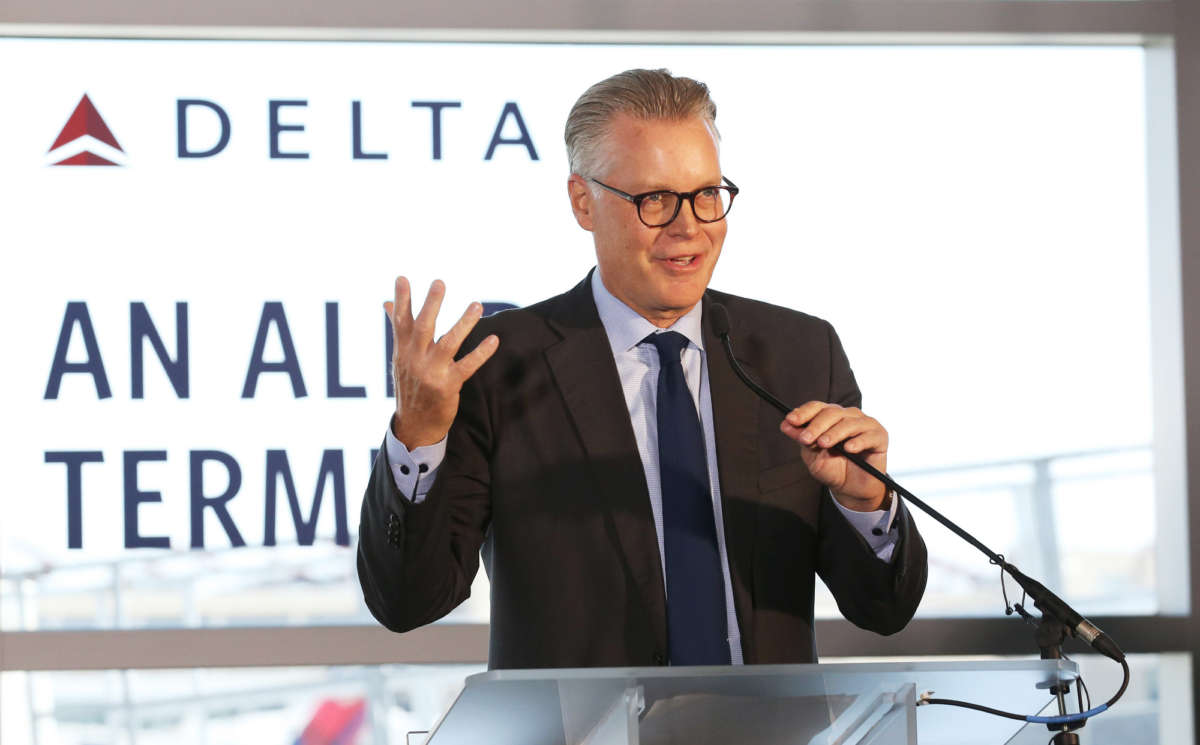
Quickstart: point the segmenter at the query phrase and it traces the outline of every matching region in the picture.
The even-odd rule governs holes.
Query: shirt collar
[[[669,330],[678,332],[687,338],[689,342],[703,352],[704,348],[702,332],[702,302],[697,302],[695,306],[667,329],[660,329],[639,314],[613,295],[604,285],[598,267],[592,274],[591,280],[592,292],[600,319],[608,337],[614,356],[625,353],[635,347],[650,334]]]

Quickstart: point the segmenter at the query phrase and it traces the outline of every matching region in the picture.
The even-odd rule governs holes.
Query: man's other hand
[[[445,292],[445,284],[439,280],[433,281],[420,313],[413,319],[411,307],[411,288],[407,279],[401,276],[396,279],[394,302],[384,302],[384,308],[391,322],[394,340],[392,369],[395,391],[396,411],[392,423],[393,433],[409,450],[437,443],[445,437],[456,415],[462,386],[496,351],[500,342],[494,334],[486,337],[468,354],[456,362],[455,357],[461,345],[482,315],[482,304],[475,302],[471,303],[456,324],[438,340],[434,340],[435,323]]]
[[[802,445],[802,457],[812,476],[831,490],[835,498],[846,508],[858,511],[879,510],[885,501],[887,490],[883,484],[844,457],[830,450],[840,442],[848,453],[864,453],[868,462],[880,471],[886,472],[888,433],[878,421],[864,414],[861,410],[818,401],[811,401],[789,412],[780,425],[781,432]]]

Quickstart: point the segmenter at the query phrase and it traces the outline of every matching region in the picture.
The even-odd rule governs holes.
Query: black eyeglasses
[[[690,192],[679,192],[668,190],[658,190],[633,195],[591,178],[593,182],[636,206],[639,218],[647,227],[663,227],[675,220],[684,201],[690,202],[694,216],[699,222],[710,223],[722,220],[728,213],[734,200],[740,189],[726,178],[722,176],[723,186],[709,186]]]

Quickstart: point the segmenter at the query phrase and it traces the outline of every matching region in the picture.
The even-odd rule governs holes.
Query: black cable
[[[1123,658],[1121,661],[1124,676],[1122,684],[1117,692],[1105,705],[1107,707],[1112,707],[1110,706],[1123,695],[1130,681],[1130,671],[1127,663]]]
[[[1076,627],[1090,634],[1084,638],[1102,653],[1119,662],[1123,667],[1124,679],[1120,688],[1114,697],[1100,707],[1076,714],[1059,717],[1044,717],[1020,715],[976,704],[946,699],[924,699],[919,703],[953,705],[1016,720],[1041,723],[1068,723],[1086,719],[1105,710],[1122,696],[1129,683],[1129,669],[1123,653],[1110,638],[1077,614],[1065,603],[1041,584],[1023,574],[1000,554],[993,551],[980,541],[868,462],[863,454],[847,452],[840,442],[828,449],[834,454],[844,457],[933,518],[957,536],[987,556],[992,564],[1000,566],[1003,575],[1006,570],[1023,590],[1022,605],[1030,591],[1034,594],[1035,604],[1043,614],[1064,623],[1072,635],[1076,635]],[[729,363],[738,378],[750,389],[786,417],[792,410],[748,375],[737,360],[732,346],[728,313],[722,305],[711,305],[713,331],[721,341]],[[1006,588],[1004,593],[1007,610]]]
[[[1123,681],[1117,692],[1104,704],[1098,707],[1074,714],[1059,716],[1020,715],[972,703],[949,699],[931,698],[922,698],[917,704],[932,704],[947,705],[970,709],[1006,718],[1033,723],[1052,724],[1069,724],[1087,719],[1109,709],[1124,694],[1130,681],[1130,672],[1127,661],[1123,659],[1119,661],[1123,670]]]
[[[1082,676],[1078,674],[1076,681],[1078,684],[1077,691],[1079,695],[1079,702],[1080,710],[1084,711],[1091,708],[1090,692],[1089,692]],[[1074,662],[1067,654],[1063,653],[1061,658],[1067,661]],[[1086,706],[1083,700],[1086,695]]]
[[[1003,566],[1002,564],[1000,567],[1000,574],[1002,593],[1005,609],[1005,615],[1011,615],[1014,613],[1014,609],[1008,599],[1006,589],[1005,574]],[[1001,553],[1000,557],[1003,562],[1004,558]]]
[[[1002,555],[998,554],[929,505],[869,463],[862,454],[846,452],[840,442],[829,449],[834,453],[846,458],[881,482],[891,490],[896,492],[936,520],[949,530],[986,555],[992,563],[1006,570],[1010,567]],[[793,410],[762,387],[745,373],[736,359],[729,334],[727,329],[719,329],[716,334],[721,338],[727,356],[735,373],[744,384],[785,416]],[[1013,576],[1020,585],[1020,578]]]
[[[1023,722],[1026,721],[1026,716],[1000,710],[977,704],[949,699],[932,698],[921,699],[923,704],[934,705],[948,705],[975,710],[990,714]]]

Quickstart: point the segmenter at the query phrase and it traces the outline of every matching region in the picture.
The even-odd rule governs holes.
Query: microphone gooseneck
[[[1114,641],[1042,584],[1020,572],[1017,568],[969,533],[868,462],[863,454],[847,452],[840,442],[829,449],[847,459],[900,495],[987,556],[990,562],[999,566],[1011,576],[1034,601],[1035,606],[1048,616],[1064,624],[1070,634],[1084,640],[1100,653],[1123,665],[1126,680],[1116,695],[1104,707],[1111,706],[1123,693],[1129,681],[1128,667],[1122,651]],[[758,396],[786,416],[795,407],[789,407],[748,375],[736,358],[731,341],[731,326],[727,310],[722,304],[712,303],[706,310],[714,333],[720,340],[731,367],[738,378]],[[1026,718],[1022,715],[1008,715],[1014,718]],[[1099,713],[1094,710],[1083,714]],[[990,713],[1003,713],[988,709]],[[939,699],[938,703],[950,703]]]
[[[993,563],[1004,566],[1004,559],[985,545],[889,477],[870,464],[862,454],[846,452],[840,442],[830,449],[837,454],[843,456],[927,513],[950,530],[985,554]],[[730,325],[727,311],[722,305],[713,304],[707,309],[712,317],[712,329],[721,341],[730,364],[738,378],[761,398],[785,415],[791,412],[794,407],[789,407],[751,378],[736,359],[730,337]]]
[[[735,358],[730,337],[730,325],[727,312],[723,305],[713,304],[707,309],[712,317],[712,328],[716,336],[721,340],[727,357],[737,377],[749,388],[761,398],[769,403],[786,416],[792,409],[762,387],[747,374]]]

